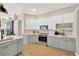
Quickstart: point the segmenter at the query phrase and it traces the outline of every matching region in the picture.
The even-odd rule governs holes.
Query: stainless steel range
[[[39,41],[44,42],[48,43],[47,42],[47,35],[49,34],[45,33],[41,33],[39,36]]]

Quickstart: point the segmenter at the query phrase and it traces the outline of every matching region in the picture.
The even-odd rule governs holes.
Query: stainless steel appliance
[[[41,33],[39,36],[39,41],[44,42],[48,43],[47,42],[47,33]]]

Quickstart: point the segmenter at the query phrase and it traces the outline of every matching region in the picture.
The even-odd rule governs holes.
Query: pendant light
[[[3,4],[0,4],[0,11],[4,13],[8,14],[7,10],[4,8]]]

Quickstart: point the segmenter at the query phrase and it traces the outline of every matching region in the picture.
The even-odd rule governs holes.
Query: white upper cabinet
[[[56,29],[56,24],[67,23],[73,23],[74,21],[74,17],[73,13],[66,13],[64,14],[52,16],[48,19],[49,27],[49,29]]]
[[[25,23],[26,23],[26,27],[25,25],[26,29],[40,29],[40,25],[48,25],[49,30],[50,29],[54,29],[55,31],[56,27],[56,24],[67,23],[73,23],[74,21],[74,19],[73,12],[69,12],[71,13],[66,13],[57,15],[53,15],[48,17],[40,18],[37,19],[32,17],[33,18],[29,17],[31,18],[26,18]]]
[[[36,29],[37,27],[37,20],[36,19],[28,18],[24,21],[26,21],[26,29]]]
[[[53,18],[53,16],[49,18],[48,21],[49,25],[49,29],[51,29],[55,30],[56,29],[55,24],[55,20]]]
[[[74,19],[73,13],[66,13],[64,14],[53,16],[53,21],[54,19],[56,24],[61,23],[71,23],[75,20]]]
[[[63,21],[63,19],[62,15],[55,15],[57,16],[53,16],[54,23],[57,24],[58,23],[62,23]]]
[[[63,22],[66,23],[73,23],[74,19],[73,13],[65,13],[67,14],[63,14]]]

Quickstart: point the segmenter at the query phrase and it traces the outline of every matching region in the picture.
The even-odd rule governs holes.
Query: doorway
[[[20,35],[21,37],[22,33],[22,20],[19,20],[18,23],[18,35]]]

